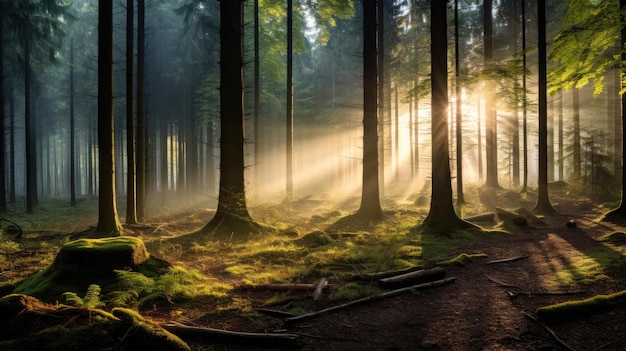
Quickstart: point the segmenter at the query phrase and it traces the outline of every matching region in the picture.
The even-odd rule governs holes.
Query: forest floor
[[[445,266],[447,277],[457,277],[451,284],[383,299],[329,313],[287,325],[282,318],[259,315],[249,308],[267,306],[267,300],[282,300],[270,308],[278,310],[296,307],[301,311],[319,310],[339,303],[324,296],[321,301],[313,301],[309,292],[276,292],[257,290],[239,290],[231,292],[229,307],[224,309],[219,301],[192,301],[182,305],[165,303],[141,309],[141,313],[155,321],[166,322],[174,320],[183,324],[244,332],[268,332],[293,333],[302,336],[303,343],[293,350],[418,350],[422,349],[457,350],[565,350],[548,331],[525,315],[533,315],[537,307],[626,290],[626,247],[608,244],[600,239],[611,232],[626,231],[626,221],[609,222],[598,219],[607,210],[587,200],[573,200],[566,194],[560,192],[550,195],[558,213],[546,215],[544,223],[521,226],[507,225],[505,233],[501,224],[480,224],[486,229],[498,229],[487,235],[478,235],[447,247],[444,255],[451,258],[463,253],[487,255],[461,266]],[[626,350],[626,308],[623,304],[615,308],[579,318],[543,322],[572,350],[582,351],[609,350]],[[177,219],[162,217],[158,219],[168,225],[133,228],[143,238],[150,251],[163,250],[163,236],[173,236],[194,230],[211,218],[211,210],[180,215]],[[200,260],[198,255],[180,252],[174,261],[236,286],[238,280],[224,271],[224,262],[219,260]],[[192,339],[187,342],[195,350],[270,350],[276,348],[232,343],[213,343]],[[508,209],[517,206],[532,207],[533,199],[529,197],[514,205],[507,203]],[[232,307],[234,301],[240,301],[247,313]],[[491,261],[510,258],[520,258],[509,262],[486,264]],[[329,277],[331,285],[348,283]],[[499,194],[494,201],[501,201],[506,194]],[[181,249],[172,245],[169,253]],[[220,255],[217,250],[205,255]],[[567,225],[571,220],[575,225]]]

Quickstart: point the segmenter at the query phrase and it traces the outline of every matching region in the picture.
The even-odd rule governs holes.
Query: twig
[[[173,321],[168,323],[161,323],[160,326],[169,331],[177,335],[185,335],[197,337],[205,337],[210,340],[214,340],[229,341],[255,345],[263,344],[268,345],[295,345],[299,344],[300,336],[295,334],[261,333],[238,332],[209,328],[203,327],[187,326]]]
[[[295,316],[294,314],[289,312],[271,309],[261,308],[255,308],[256,311],[263,314],[270,316],[282,318],[286,318]]]
[[[529,296],[536,295],[572,295],[583,294],[587,292],[585,291],[563,291],[543,292],[523,291],[507,291],[508,295],[511,297],[515,297],[521,295],[525,295]]]
[[[612,342],[607,342],[609,343],[606,343],[592,350],[593,351],[598,351],[612,344]]]
[[[528,312],[522,312],[525,316],[533,321],[547,331],[558,344],[564,348],[569,351],[575,351],[573,348],[568,345],[557,336],[554,331],[552,331],[549,327],[542,323],[533,316],[527,313]]]
[[[503,259],[490,261],[485,263],[486,264],[488,265],[500,263],[511,262],[523,259],[529,258],[529,256],[527,255],[525,256],[520,256]]]
[[[512,287],[517,288],[519,287],[511,284],[510,284],[499,281],[491,277],[487,274],[485,272],[485,276],[491,281],[503,287]]]
[[[328,308],[305,314],[284,319],[286,323],[291,323],[310,318],[322,315],[326,313],[369,302],[384,299],[384,298],[397,296],[410,291],[445,285],[453,282],[458,278],[454,277],[444,279],[422,284],[407,287],[389,291],[381,294],[367,297],[351,301],[345,304],[333,306]]]

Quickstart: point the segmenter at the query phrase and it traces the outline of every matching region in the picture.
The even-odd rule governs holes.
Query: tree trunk
[[[147,129],[146,122],[145,97],[145,0],[137,0],[137,66],[136,89],[137,89],[136,98],[137,107],[136,144],[136,214],[138,221],[143,221],[145,217],[146,197],[146,160],[147,146],[146,133]]]
[[[30,48],[30,44],[28,41],[24,43],[25,54],[24,55],[24,98],[25,108],[24,112],[25,116],[25,142],[26,164],[26,212],[30,214],[34,212],[33,208],[35,203],[34,194],[37,190],[35,167],[35,158],[36,152],[34,148],[32,135],[33,131],[31,116],[31,97]]]
[[[254,0],[254,78],[254,93],[253,97],[254,101],[253,113],[254,135],[254,161],[256,165],[255,170],[255,181],[257,189],[260,187],[260,165],[261,161],[260,150],[260,132],[261,128],[260,123],[260,49],[259,20],[259,0]]]
[[[220,180],[217,211],[212,220],[199,231],[204,234],[211,234],[215,233],[224,234],[229,238],[233,236],[240,239],[251,233],[258,232],[260,227],[251,217],[247,209],[244,185],[244,131],[243,42],[242,28],[243,6],[242,0],[220,1],[220,39],[221,43],[220,58],[220,119],[221,123],[220,134]]]
[[[293,0],[287,0],[287,68],[286,107],[286,189],[287,199],[290,199],[293,192]]]
[[[458,0],[455,0],[454,8],[455,18],[455,87],[456,109],[455,115],[456,119],[456,162],[457,204],[462,205],[465,201],[463,191],[463,180],[462,153],[463,149],[462,138],[462,97],[461,90],[460,67],[460,60],[459,29]]]
[[[14,205],[16,201],[16,183],[15,160],[15,98],[15,94],[12,84],[10,87],[9,109],[10,127],[10,147],[11,151],[10,156],[10,179],[9,202]]]
[[[75,145],[76,141],[75,134],[75,111],[74,107],[75,103],[74,74],[74,67],[75,63],[74,58],[75,50],[74,41],[72,39],[70,49],[70,150],[69,154],[70,162],[69,168],[70,174],[70,204],[72,207],[76,206],[76,201],[75,162]]]
[[[385,98],[386,96],[383,83],[385,79],[385,60],[383,54],[379,55],[377,53],[377,78],[379,83],[377,84],[378,106],[378,128],[380,136],[378,142],[378,156],[379,160],[378,165],[378,176],[379,185],[383,185],[379,190],[379,196],[384,196],[385,190],[385,171],[386,155],[385,150],[388,137],[385,112],[386,102]],[[376,33],[378,52],[384,53],[384,7],[383,0],[377,1],[377,13],[374,15],[377,16]]]
[[[546,43],[546,23],[545,12],[546,0],[538,0],[538,75],[538,135],[539,162],[538,173],[538,196],[537,203],[533,211],[539,213],[551,213],[555,212],[550,203],[548,195],[548,171],[547,124],[547,77],[546,68],[547,64]]]
[[[573,177],[575,181],[579,181],[581,178],[581,151],[580,128],[580,103],[579,90],[577,87],[573,87],[572,90],[573,127],[573,162],[572,160],[573,168]]]
[[[5,123],[5,100],[6,102],[4,91],[4,63],[3,57],[4,53],[3,32],[3,19],[4,14],[0,14],[0,39],[0,132],[1,130],[0,137],[0,212],[6,212],[7,208],[6,196],[5,173],[6,175],[5,158],[5,135],[4,131]]]
[[[498,180],[497,153],[497,112],[495,106],[495,100],[494,83],[488,79],[485,83],[486,98],[485,96],[485,136],[486,158],[486,181],[484,187],[500,188]],[[484,61],[485,69],[489,69],[493,64],[494,59],[493,55],[492,0],[485,0],[483,4],[484,40]]]
[[[137,224],[136,201],[135,146],[134,97],[134,0],[127,0],[126,35],[126,137],[127,143],[126,147],[127,161],[126,220],[127,224]]]
[[[450,169],[448,134],[448,122],[447,110],[448,106],[447,35],[447,21],[446,17],[447,1],[431,1],[431,60],[432,64],[431,83],[432,114],[431,121],[432,159],[432,194],[430,210],[423,224],[429,228],[437,230],[444,227],[448,230],[450,225],[460,227],[474,227],[473,225],[460,219],[454,211]]]
[[[522,121],[523,155],[523,179],[521,192],[524,193],[527,191],[528,175],[528,142],[527,119],[527,77],[526,73],[527,69],[526,42],[526,17],[525,0],[522,0],[522,53],[522,63],[523,67],[522,80]]]
[[[563,127],[563,96],[562,91],[559,91],[558,116],[558,146],[559,144],[558,159],[559,181],[564,181],[564,141],[563,136],[564,138]]]
[[[377,95],[378,91],[377,80],[377,56],[378,58],[376,35],[377,29],[376,0],[364,0],[363,7],[363,65],[364,69],[363,84],[363,106],[364,110],[363,121],[363,162],[361,203],[356,215],[372,220],[380,219],[383,215],[380,204],[378,164],[377,115]]]
[[[99,193],[99,213],[98,224],[93,236],[116,236],[121,234],[121,226],[117,215],[115,185],[114,142],[113,89],[113,10],[112,0],[99,0],[98,55],[98,155]]]

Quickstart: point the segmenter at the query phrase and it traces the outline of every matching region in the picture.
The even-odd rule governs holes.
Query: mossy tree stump
[[[103,286],[113,283],[116,276],[115,270],[135,270],[148,261],[150,256],[142,240],[138,238],[125,236],[96,239],[81,239],[65,244],[61,249],[50,266],[28,278],[16,287],[14,293],[30,295],[46,301],[54,301],[59,299],[64,292],[75,292],[81,294],[85,292],[90,284],[96,284]]]

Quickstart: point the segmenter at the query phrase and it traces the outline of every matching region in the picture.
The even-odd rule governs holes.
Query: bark
[[[75,134],[75,111],[74,106],[75,102],[74,100],[75,96],[74,81],[74,56],[75,52],[74,40],[72,40],[70,48],[70,153],[69,151],[70,164],[69,168],[70,174],[70,204],[72,207],[76,206],[76,189],[75,173],[76,169],[75,164],[75,145],[76,141]]]
[[[256,185],[260,187],[260,169],[259,165],[261,161],[260,156],[260,133],[261,129],[260,124],[260,49],[259,22],[259,0],[254,0],[254,77],[254,93],[253,98],[254,108],[253,113],[254,135],[254,161],[256,165],[255,172],[255,177]]]
[[[99,191],[99,211],[98,224],[93,236],[113,236],[121,234],[121,226],[117,215],[115,185],[114,142],[113,91],[113,10],[112,0],[99,0],[98,48],[98,157]]]
[[[452,226],[469,228],[475,226],[460,219],[454,211],[450,169],[447,114],[448,102],[447,63],[447,38],[446,1],[432,1],[431,6],[431,60],[432,72],[431,76],[432,92],[431,96],[432,102],[431,132],[432,146],[432,193],[430,211],[423,224],[431,229]]]
[[[581,133],[580,126],[580,90],[576,87],[572,87],[572,101],[573,119],[572,117],[573,125],[573,159],[572,163],[573,171],[573,177],[576,181],[581,179],[581,141],[580,137]]]
[[[287,197],[289,200],[293,191],[293,0],[287,0],[287,71],[286,116],[286,189]]]
[[[521,192],[524,193],[527,191],[528,175],[528,142],[527,119],[527,95],[526,91],[527,87],[527,77],[526,73],[527,69],[526,42],[526,12],[525,5],[526,1],[522,1],[522,53],[523,51],[522,60],[523,69],[522,80],[522,99],[523,103],[522,110],[522,127],[523,149],[523,179]]]
[[[137,224],[136,198],[136,187],[135,144],[134,99],[134,0],[127,0],[126,35],[126,148],[127,160],[126,219],[126,224]]]
[[[220,58],[220,117],[221,123],[220,134],[220,179],[217,211],[212,220],[200,230],[199,234],[223,234],[230,238],[241,239],[251,233],[259,232],[260,227],[251,217],[247,209],[244,185],[244,124],[243,51],[242,21],[243,9],[243,2],[238,0],[220,2],[220,21],[221,25],[220,36],[221,43]]]
[[[538,95],[538,129],[539,139],[538,146],[539,152],[538,183],[538,194],[537,203],[533,211],[539,213],[554,213],[555,211],[552,207],[548,195],[548,171],[547,124],[547,56],[546,51],[547,47],[546,42],[546,27],[545,10],[546,0],[538,0]]]
[[[4,14],[0,14],[0,131],[2,131],[0,134],[0,212],[4,212],[7,210],[5,176],[6,172],[5,163],[5,135],[4,131],[5,123],[5,107],[4,78],[4,62],[3,58],[4,54],[3,33],[3,19]],[[14,153],[14,150],[10,151]]]
[[[146,133],[147,129],[146,122],[145,97],[145,0],[137,0],[137,68],[136,87],[137,91],[136,96],[137,109],[136,142],[136,214],[139,221],[143,220],[145,216],[146,198],[146,160],[147,146]]]
[[[495,100],[494,83],[488,79],[485,83],[485,89],[486,93],[485,100],[485,136],[486,158],[486,176],[485,187],[500,188],[498,181],[497,152],[497,114],[494,103]],[[492,0],[485,0],[483,4],[484,40],[484,64],[486,69],[489,69],[492,64],[494,59],[493,54]]]
[[[379,181],[377,128],[378,124],[377,115],[377,95],[378,91],[377,80],[377,61],[378,55],[376,38],[377,22],[376,11],[376,0],[365,0],[363,7],[364,14],[363,21],[363,55],[364,75],[363,82],[364,86],[363,99],[364,112],[363,119],[363,161],[361,205],[355,215],[372,220],[377,220],[383,217],[382,209],[380,204]]]
[[[461,90],[460,67],[460,58],[459,31],[458,0],[455,0],[455,33],[455,88],[456,110],[455,114],[456,120],[456,173],[457,195],[457,204],[461,205],[465,203],[463,191],[463,180],[462,153],[463,149],[462,136],[462,97]]]

